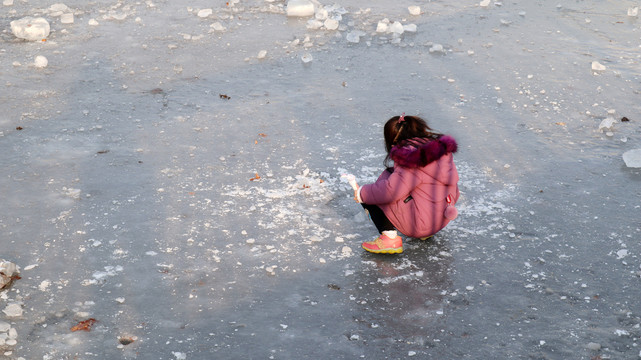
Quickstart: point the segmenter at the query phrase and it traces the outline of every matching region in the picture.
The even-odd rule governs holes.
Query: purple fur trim
[[[396,165],[403,167],[410,168],[422,167],[438,159],[448,153],[453,153],[457,151],[457,143],[453,137],[445,135],[438,139],[425,142],[423,139],[413,139],[404,146],[394,146],[390,152],[390,157]]]

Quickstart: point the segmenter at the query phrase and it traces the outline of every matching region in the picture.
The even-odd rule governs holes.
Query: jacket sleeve
[[[410,193],[419,183],[418,177],[413,175],[412,170],[398,167],[394,169],[393,174],[386,171],[381,175],[375,183],[362,186],[360,193],[363,203],[374,205],[392,203],[406,198]]]

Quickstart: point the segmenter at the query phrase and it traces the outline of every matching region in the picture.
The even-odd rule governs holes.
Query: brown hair
[[[388,120],[384,126],[384,134],[385,146],[387,153],[384,163],[387,168],[390,160],[389,155],[392,148],[393,147],[413,138],[436,139],[440,138],[442,134],[435,132],[428,126],[426,121],[417,116],[404,116],[404,120],[399,123],[400,116],[394,116]]]

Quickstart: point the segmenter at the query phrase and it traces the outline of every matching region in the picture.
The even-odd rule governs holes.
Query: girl
[[[371,218],[381,235],[373,241],[364,242],[362,246],[365,250],[375,253],[399,253],[403,251],[402,240],[397,231],[407,236],[426,239],[442,229],[458,215],[454,205],[459,200],[458,174],[453,161],[453,153],[457,151],[457,143],[452,137],[434,132],[422,118],[415,116],[407,116],[403,113],[388,120],[384,127],[384,136],[387,153],[384,164],[386,168],[375,183],[358,187],[354,194],[355,198],[369,213]],[[393,167],[388,166],[393,160]]]

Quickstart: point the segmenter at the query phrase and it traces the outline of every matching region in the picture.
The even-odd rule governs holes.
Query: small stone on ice
[[[39,68],[43,68],[47,67],[48,63],[48,61],[46,57],[39,55],[38,57],[37,55],[34,61],[34,66],[38,67]]]
[[[634,149],[628,151],[623,154],[623,159],[627,167],[634,168],[641,168],[641,149]]]

